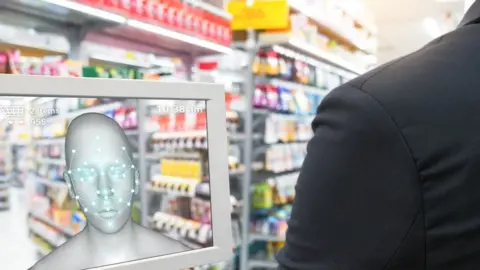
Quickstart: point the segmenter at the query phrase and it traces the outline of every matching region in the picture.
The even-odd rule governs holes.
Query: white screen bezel
[[[233,255],[232,249],[233,245],[231,229],[229,181],[227,146],[225,95],[223,86],[216,84],[183,82],[179,83],[152,81],[91,78],[79,78],[9,75],[0,75],[0,96],[49,97],[103,97],[141,99],[166,99],[205,100],[207,111],[207,136],[208,144],[212,221],[213,246],[196,250],[144,259],[112,265],[93,268],[90,270],[177,270],[231,259]]]

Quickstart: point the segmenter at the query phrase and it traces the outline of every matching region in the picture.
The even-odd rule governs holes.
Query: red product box
[[[179,4],[179,2],[175,0],[170,0],[166,1],[167,5],[166,9],[167,13],[167,17],[166,24],[171,27],[176,27],[177,23],[177,18],[179,10],[181,7]]]
[[[209,23],[210,21],[208,33],[208,38],[215,41],[219,41],[219,36],[217,31],[218,23],[218,17],[212,14],[209,14]]]
[[[198,13],[200,13],[200,32],[199,34],[204,38],[208,38],[209,28],[208,13],[202,10]]]
[[[194,7],[193,6],[191,10],[192,16],[192,32],[199,34],[201,31],[201,13],[199,9]]]
[[[103,0],[77,0],[74,2],[76,2],[90,6],[97,7],[102,6],[103,4]]]
[[[185,113],[179,113],[175,115],[175,131],[184,131],[185,129],[186,116]]]
[[[155,14],[154,19],[158,24],[166,24],[167,20],[167,5],[165,0],[158,0],[156,4]]]
[[[159,126],[159,131],[162,132],[169,132],[170,130],[170,115],[160,115],[162,116],[158,116],[156,120]]]
[[[183,2],[183,10],[185,15],[184,22],[184,30],[190,32],[194,31],[193,30],[193,26],[194,10],[192,6],[188,3],[187,2]]]
[[[195,129],[198,130],[206,130],[206,112],[201,112],[196,114],[196,122]]]
[[[231,24],[229,20],[224,20],[222,24],[222,32],[221,41],[223,45],[229,46],[231,45],[232,37]]]
[[[124,12],[126,10],[122,10],[122,5],[120,4],[124,1],[120,0],[103,0],[103,6],[111,12],[118,13]]]

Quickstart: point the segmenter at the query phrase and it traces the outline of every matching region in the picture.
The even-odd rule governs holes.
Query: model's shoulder
[[[88,251],[88,246],[82,245],[83,241],[83,238],[81,234],[78,234],[63,244],[41,259],[33,266],[28,270],[46,270],[57,269],[61,270],[66,269],[84,269],[85,263],[87,263],[89,255],[85,252]]]
[[[138,227],[142,227],[138,230],[137,238],[138,237],[137,241],[141,241],[142,245],[141,246],[152,250],[156,250],[156,254],[157,256],[166,254],[173,253],[181,252],[191,250],[190,248],[178,241],[172,238],[166,236],[159,232],[152,230],[140,226]]]

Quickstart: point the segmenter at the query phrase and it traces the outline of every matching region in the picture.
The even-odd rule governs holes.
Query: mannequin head
[[[102,114],[94,113],[87,113],[76,117],[71,123],[68,128],[65,143],[66,170],[64,175],[71,197],[78,201],[90,225],[105,233],[114,233],[118,231],[130,220],[133,196],[138,192],[138,172],[133,163],[132,152],[127,138],[121,127],[112,119]]]

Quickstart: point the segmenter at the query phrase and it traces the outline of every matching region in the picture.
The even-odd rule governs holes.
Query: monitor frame
[[[231,217],[229,184],[227,180],[229,176],[228,167],[225,96],[224,87],[218,84],[183,82],[178,83],[140,80],[56,77],[15,75],[0,75],[0,96],[39,97],[103,97],[141,99],[159,99],[206,100],[207,130],[211,202],[213,246],[179,253],[160,256],[112,265],[89,268],[93,270],[177,270],[229,260],[233,257],[233,242],[231,228]]]

